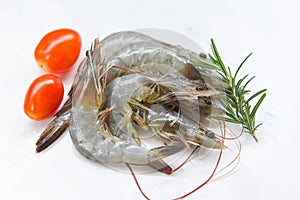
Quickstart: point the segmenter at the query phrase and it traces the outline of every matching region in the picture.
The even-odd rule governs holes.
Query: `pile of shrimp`
[[[206,149],[218,152],[213,169],[209,177],[193,190],[177,198],[181,199],[196,191],[209,182],[219,179],[230,174],[236,167],[239,160],[240,145],[236,136],[227,137],[232,133],[224,122],[211,119],[211,116],[220,116],[224,114],[219,102],[225,87],[213,78],[219,76],[213,71],[200,66],[196,67],[188,63],[195,63],[197,58],[209,60],[204,53],[198,54],[182,47],[168,44],[137,32],[126,31],[112,34],[101,41],[96,38],[79,67],[67,100],[62,108],[56,113],[55,117],[44,130],[36,144],[38,152],[42,151],[50,145],[69,127],[70,134],[74,145],[78,152],[88,159],[104,164],[125,164],[132,174],[140,191],[145,198],[149,199],[140,186],[131,166],[142,166],[166,174],[174,173],[189,161],[196,157],[196,153]],[[233,141],[238,150],[237,155],[222,168],[219,167],[223,151],[228,149],[224,141]],[[172,158],[178,154],[187,155],[180,163],[167,163],[168,158]]]

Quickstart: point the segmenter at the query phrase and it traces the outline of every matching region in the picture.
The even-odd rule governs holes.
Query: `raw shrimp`
[[[206,73],[213,73],[206,69],[195,68],[186,64],[189,62],[193,62],[197,54],[178,46],[173,46],[136,32],[126,31],[128,32],[119,32],[109,36],[100,42],[97,40],[94,45],[100,51],[99,60],[100,64],[114,66],[141,67],[145,70],[155,73],[167,73],[186,77],[205,84],[205,82],[200,72],[200,70]],[[80,86],[79,81],[86,76],[87,66],[87,59],[84,60],[79,68],[72,87],[69,93],[69,98],[60,111],[56,114],[54,119],[42,133],[36,144],[37,146],[36,150],[39,152],[43,150],[53,143],[64,131],[69,126],[70,112],[72,105],[72,94],[75,88]],[[210,116],[212,107],[210,97],[199,98],[199,102],[204,102],[204,106],[201,107],[206,115],[205,118]],[[107,73],[107,83],[124,74],[124,70],[113,68]],[[92,57],[95,50],[91,50],[90,53]]]

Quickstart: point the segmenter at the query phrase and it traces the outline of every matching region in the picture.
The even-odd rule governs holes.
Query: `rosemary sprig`
[[[242,62],[237,69],[233,75],[231,68],[225,66],[218,51],[213,39],[211,39],[211,44],[212,54],[213,55],[209,54],[210,62],[200,58],[197,58],[197,63],[190,63],[194,66],[199,66],[211,69],[217,71],[221,78],[221,81],[229,86],[225,89],[226,96],[225,101],[221,102],[224,108],[226,114],[224,117],[216,116],[213,118],[224,120],[228,122],[242,124],[242,125],[246,132],[250,133],[253,138],[258,141],[255,132],[262,123],[256,125],[255,118],[258,109],[266,96],[266,88],[259,91],[247,98],[246,95],[251,92],[247,87],[248,85],[255,77],[248,78],[249,74],[246,75],[239,79],[237,76],[240,70],[246,61],[252,54],[251,52]],[[250,103],[258,97],[256,104],[252,107]]]

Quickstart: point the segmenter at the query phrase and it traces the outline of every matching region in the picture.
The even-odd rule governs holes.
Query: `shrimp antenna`
[[[139,183],[133,170],[129,164],[127,163],[125,163],[129,170],[130,170],[131,174],[132,175],[137,186],[142,195],[143,195],[145,199],[150,200],[150,199],[143,191]]]
[[[173,168],[173,173],[177,171],[185,165],[191,158],[194,153],[199,150],[200,146],[196,146],[190,154],[179,166],[174,169]]]

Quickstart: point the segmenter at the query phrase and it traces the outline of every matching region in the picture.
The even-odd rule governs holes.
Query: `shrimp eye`
[[[199,54],[199,57],[205,59],[207,58],[207,55],[206,54],[202,52],[202,53]]]
[[[206,99],[204,100],[205,104],[210,105],[212,104],[210,99]]]
[[[205,87],[200,85],[198,87],[197,85],[195,89],[198,91],[201,91],[205,89]]]
[[[215,138],[215,133],[209,130],[207,131],[206,131],[205,135],[210,138],[212,139]]]

